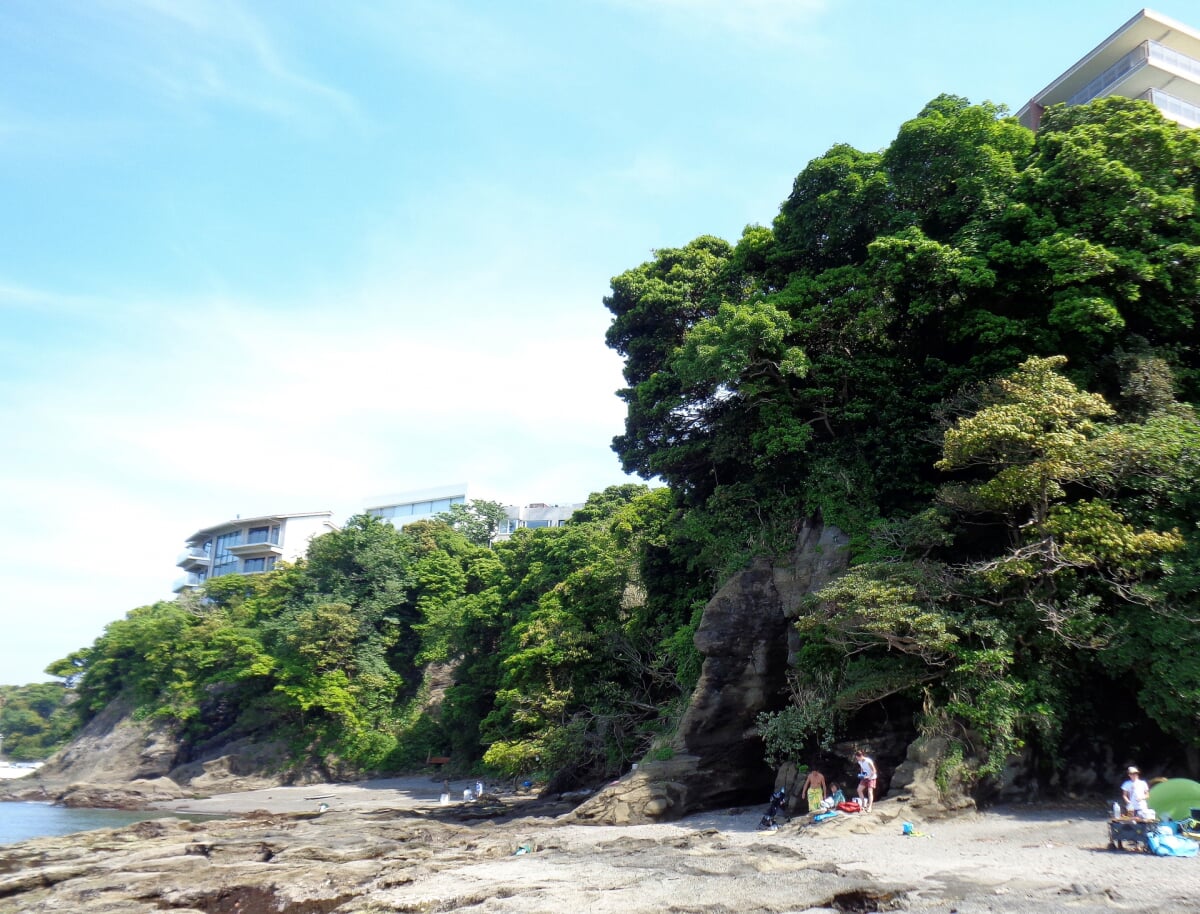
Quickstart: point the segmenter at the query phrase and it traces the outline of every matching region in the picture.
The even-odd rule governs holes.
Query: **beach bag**
[[[837,809],[843,812],[850,813],[857,813],[861,811],[859,804],[847,802],[843,802],[838,804],[837,805]]]
[[[839,815],[838,811],[830,811],[821,813],[814,816],[813,821],[817,823],[826,821]]]
[[[1154,854],[1161,856],[1194,857],[1200,849],[1200,844],[1188,838],[1170,834],[1159,834],[1153,832],[1147,835],[1147,843]]]

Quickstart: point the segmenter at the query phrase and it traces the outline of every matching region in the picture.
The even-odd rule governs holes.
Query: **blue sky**
[[[466,479],[503,501],[568,503],[624,478],[608,443],[621,430],[620,359],[603,346],[609,278],[704,232],[735,240],[747,223],[770,223],[803,165],[837,141],[876,150],[940,91],[1019,106],[1138,10],[1128,2],[805,0],[425,0],[319,3],[306,0],[6,0],[0,6],[0,189],[0,505],[0,684],[41,680],[44,665],[90,642],[126,610],[170,595],[176,556],[190,532],[235,516],[332,508],[344,517],[371,495]],[[1195,25],[1192,4],[1171,0],[1156,9]]]

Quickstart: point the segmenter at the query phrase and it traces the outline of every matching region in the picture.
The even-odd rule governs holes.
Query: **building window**
[[[236,572],[238,567],[238,558],[229,551],[229,547],[239,545],[241,541],[241,531],[237,531],[217,536],[211,576],[216,577]]]
[[[528,520],[525,524],[526,527],[533,529],[542,528],[546,528],[551,526],[551,520]]]
[[[266,570],[265,558],[260,557],[256,558],[248,558],[244,560],[243,571],[247,573],[261,572]]]
[[[280,527],[276,525],[270,526],[262,526],[249,528],[247,536],[247,543],[251,544],[266,543],[278,544]]]

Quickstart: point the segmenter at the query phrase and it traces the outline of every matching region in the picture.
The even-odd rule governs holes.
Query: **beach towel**
[[[820,811],[823,797],[821,788],[810,788],[807,793],[808,812],[813,813]]]
[[[857,803],[844,802],[838,804],[836,808],[842,812],[851,813],[857,813],[861,811],[861,807]]]

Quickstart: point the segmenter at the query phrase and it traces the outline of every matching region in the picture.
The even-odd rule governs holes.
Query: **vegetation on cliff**
[[[0,736],[4,758],[20,761],[43,760],[67,742],[74,729],[75,716],[69,708],[74,696],[62,683],[34,683],[22,686],[0,686]]]
[[[334,772],[407,769],[423,765],[427,757],[449,755],[462,766],[483,757],[505,772],[609,772],[644,751],[673,706],[693,683],[697,664],[690,638],[680,635],[695,612],[676,558],[668,493],[628,484],[593,495],[568,527],[521,531],[488,548],[486,529],[495,507],[486,503],[399,531],[375,517],[360,516],[312,542],[305,560],[264,575],[227,575],[208,581],[202,591],[134,610],[109,626],[95,643],[52,665],[48,671],[73,683],[84,722],[120,695],[132,696],[142,713],[177,723],[188,755],[198,755],[208,745],[247,736],[288,739],[298,763],[324,762]]]
[[[1010,755],[1028,748],[1051,768],[1083,738],[1126,748],[1200,746],[1200,630],[1197,617],[1200,342],[1200,134],[1165,121],[1150,104],[1115,98],[1048,112],[1035,136],[995,106],[940,96],[876,154],[838,145],[803,169],[772,226],[749,226],[735,245],[707,234],[616,277],[606,304],[613,316],[607,342],[625,358],[627,426],[613,444],[626,470],[666,481],[668,489],[619,486],[593,496],[566,528],[525,532],[488,547],[496,506],[482,505],[400,531],[367,516],[315,541],[305,561],[269,574],[210,580],[201,594],[134,610],[93,644],[50,667],[76,687],[80,715],[93,715],[118,694],[134,695],[144,712],[176,720],[195,754],[216,739],[274,730],[292,740],[297,757],[377,769],[416,766],[432,753],[505,770],[613,774],[670,724],[699,673],[691,636],[713,587],[750,557],[789,549],[801,521],[817,512],[851,536],[854,566],[800,613],[791,705],[762,717],[769,754],[787,757],[860,731],[883,713],[947,737],[978,775],[997,771]]]
[[[921,727],[952,737],[982,772],[996,771],[1010,754],[1028,745],[1052,760],[1082,734],[1136,752],[1164,734],[1174,745],[1200,743],[1200,638],[1196,624],[1196,486],[1197,310],[1200,305],[1200,134],[1166,121],[1149,104],[1116,98],[1048,112],[1036,136],[990,105],[944,96],[933,100],[880,154],[836,146],[801,172],[772,227],[751,226],[735,246],[706,235],[615,278],[607,303],[614,316],[608,342],[626,358],[627,431],[614,444],[628,470],[664,477],[686,512],[685,523],[711,566],[729,569],[750,554],[786,547],[796,518],[817,511],[852,535],[856,568],[816,598],[801,620],[793,706],[761,720],[771,754],[781,757],[842,734],[855,716],[885,704],[895,712],[922,712]]]

